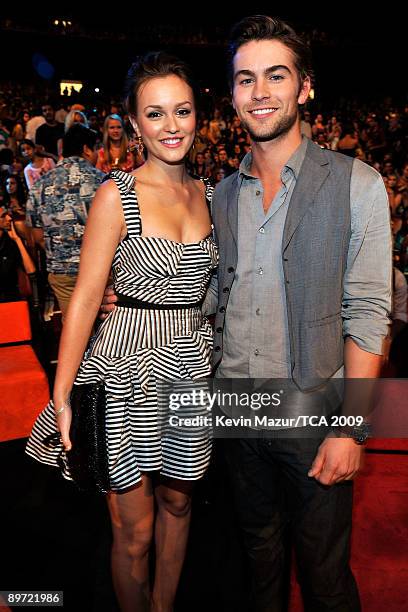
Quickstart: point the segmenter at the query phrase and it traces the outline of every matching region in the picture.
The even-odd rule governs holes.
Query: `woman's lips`
[[[182,138],[169,138],[159,141],[165,146],[168,148],[178,148],[181,144],[183,140]]]

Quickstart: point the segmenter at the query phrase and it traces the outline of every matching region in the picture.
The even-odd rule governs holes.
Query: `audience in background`
[[[64,130],[77,123],[88,125],[96,132],[97,166],[105,174],[116,167],[129,172],[144,161],[137,151],[136,143],[125,112],[114,98],[95,108],[95,104],[68,104],[63,99],[54,106],[50,101],[51,92],[36,92],[30,88],[30,97],[18,96],[19,105],[0,92],[0,206],[6,206],[12,216],[16,232],[28,254],[37,266],[37,274],[46,276],[44,251],[36,251],[31,230],[26,223],[26,188],[33,190],[28,201],[37,208],[36,187],[47,175],[61,156]],[[362,160],[376,168],[382,175],[389,199],[394,241],[394,256],[398,312],[406,311],[402,279],[408,277],[408,179],[407,138],[408,108],[398,108],[388,101],[387,105],[362,105],[349,101],[336,109],[321,109],[311,100],[302,111],[301,122],[302,133],[322,147],[334,150]],[[250,141],[227,97],[214,98],[199,115],[197,135],[189,159],[191,172],[197,176],[209,178],[215,184],[238,169],[243,158],[251,149]],[[29,221],[38,229],[39,215],[30,208]],[[405,319],[398,314],[399,327],[406,325]],[[13,104],[13,112],[8,111]],[[66,239],[61,236],[61,244]]]

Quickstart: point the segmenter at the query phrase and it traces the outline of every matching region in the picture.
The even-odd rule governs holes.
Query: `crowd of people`
[[[13,264],[3,258],[1,274],[1,298],[6,299],[20,295],[28,297],[33,289],[23,274],[29,271],[31,283],[37,279],[32,269],[37,269],[37,275],[46,275],[44,253],[34,240],[32,229],[26,224],[26,208],[30,190],[41,177],[54,168],[63,158],[62,144],[64,135],[77,122],[89,127],[96,133],[96,168],[106,175],[114,168],[129,172],[143,164],[146,152],[140,151],[127,114],[119,102],[113,100],[96,109],[84,101],[73,104],[67,96],[43,99],[32,94],[36,91],[30,89],[30,98],[25,98],[20,89],[15,96],[8,86],[0,89],[0,199],[2,214],[11,216],[12,231],[2,235],[3,250],[7,248],[13,252]],[[407,123],[408,119],[407,109],[398,109],[390,105],[374,110],[323,113],[311,111],[307,104],[302,113],[301,129],[303,134],[324,148],[340,152],[368,163],[381,173],[388,194],[394,240],[394,259],[398,286],[404,287],[402,274],[408,274],[408,164],[406,160]],[[243,158],[251,149],[249,134],[242,128],[228,98],[214,100],[213,108],[200,113],[194,145],[189,154],[188,166],[191,173],[217,183],[237,170]],[[38,294],[43,307],[48,303],[46,290]],[[16,257],[23,272],[15,270]],[[10,238],[15,242],[10,248]],[[20,239],[17,245],[14,236]]]

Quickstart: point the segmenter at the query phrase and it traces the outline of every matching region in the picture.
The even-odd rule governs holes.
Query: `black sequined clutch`
[[[88,384],[74,385],[71,393],[70,400],[72,412],[72,420],[70,430],[70,439],[72,443],[72,449],[67,452],[67,459],[70,472],[74,481],[81,490],[91,493],[107,493],[110,489],[109,483],[108,460],[106,440],[106,425],[105,421],[106,407],[106,396],[103,382]]]

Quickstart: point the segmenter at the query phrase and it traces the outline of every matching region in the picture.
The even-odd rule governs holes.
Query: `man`
[[[45,103],[42,107],[42,112],[45,122],[36,129],[35,138],[35,144],[44,147],[44,151],[53,155],[57,160],[61,153],[61,145],[64,134],[64,123],[58,123],[55,119],[55,109],[51,103]]]
[[[231,167],[228,162],[228,156],[227,152],[224,148],[220,148],[218,152],[219,158],[219,168],[220,168],[224,171],[225,175],[225,176],[229,176],[233,171]]]
[[[12,217],[10,212],[4,206],[0,206],[0,301],[12,301],[21,299],[19,284],[19,274],[24,273],[28,275],[35,273],[35,266],[27,251],[23,242],[16,232],[12,222]]]
[[[342,376],[349,378],[369,378],[379,376],[383,341],[388,329],[391,287],[391,245],[387,197],[380,175],[365,164],[321,149],[301,136],[298,105],[306,102],[310,89],[311,66],[308,49],[288,25],[265,16],[248,17],[234,27],[230,48],[233,107],[252,140],[252,152],[243,159],[239,171],[218,185],[213,196],[213,219],[220,247],[217,314],[215,323],[214,364],[218,378],[286,379],[306,397],[315,382]],[[283,530],[290,516],[304,602],[306,611],[329,610],[356,611],[360,609],[358,594],[349,563],[353,479],[361,463],[362,449],[355,438],[326,436],[322,439],[267,438],[227,440],[226,445],[230,476],[234,487],[237,510],[253,572],[256,610],[283,610],[282,568],[284,564]],[[300,413],[306,403],[300,400]]]
[[[30,190],[27,205],[27,225],[32,226],[35,241],[46,250],[48,280],[57,298],[64,321],[71,295],[75,286],[79,265],[80,249],[86,221],[91,203],[97,189],[103,180],[104,174],[95,168],[97,158],[96,133],[81,124],[74,124],[63,138],[63,159],[50,171],[36,182]]]
[[[36,108],[33,112],[31,117],[28,121],[26,125],[26,138],[34,142],[36,141],[36,132],[39,127],[45,123],[45,119],[42,113],[40,108]]]
[[[308,111],[303,111],[303,118],[300,123],[301,127],[301,134],[304,135],[310,139],[312,139],[312,130],[310,120],[310,112]]]
[[[218,281],[212,284],[203,308],[208,314],[216,311],[213,366],[219,379],[285,379],[293,401],[288,407],[292,415],[303,414],[314,399],[314,385],[339,378],[371,378],[379,375],[383,341],[387,333],[391,290],[391,244],[387,198],[381,176],[365,164],[323,149],[301,136],[298,106],[305,103],[309,95],[311,67],[308,49],[291,28],[277,19],[259,16],[246,18],[234,28],[230,45],[232,99],[235,111],[251,138],[253,151],[245,156],[238,171],[217,185],[213,198],[213,220],[220,251]],[[352,479],[360,467],[364,437],[359,431],[308,437],[294,429],[285,432],[261,431],[259,436],[224,440],[224,448],[238,516],[253,575],[254,604],[251,610],[281,612],[286,608],[283,578],[286,552],[284,534],[290,522],[306,612],[333,610],[352,612],[360,610],[358,592],[349,564],[352,499]]]

